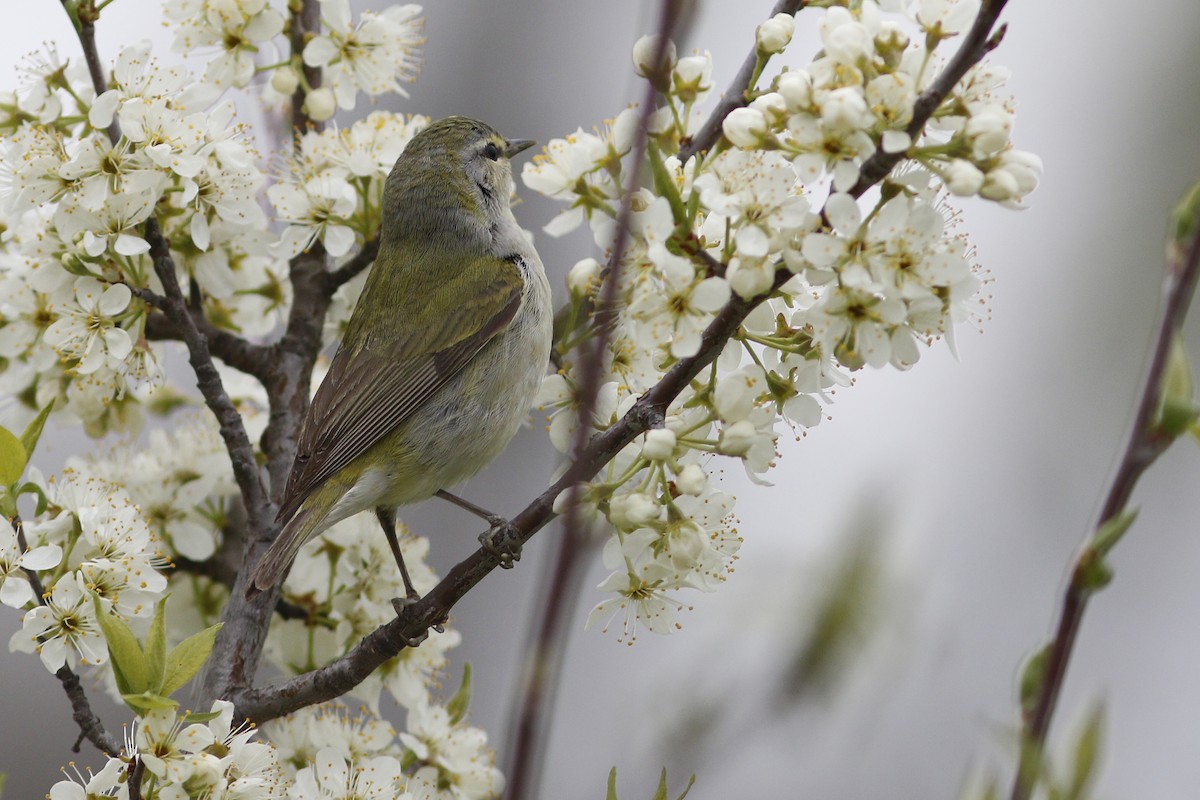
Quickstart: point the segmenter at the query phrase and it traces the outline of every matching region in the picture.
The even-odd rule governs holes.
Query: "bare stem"
[[[1125,510],[1136,484],[1147,469],[1170,444],[1173,439],[1155,425],[1154,417],[1162,396],[1163,382],[1172,343],[1181,330],[1200,275],[1200,224],[1184,247],[1171,254],[1163,281],[1163,300],[1150,362],[1143,383],[1131,432],[1117,470],[1108,488],[1100,515],[1089,542],[1100,529],[1120,516]],[[1070,581],[1065,591],[1053,639],[1048,645],[1039,690],[1024,721],[1022,733],[1022,757],[1014,779],[1011,800],[1027,800],[1036,785],[1048,733],[1084,613],[1093,592],[1086,573],[1089,548],[1085,545],[1073,566]]]

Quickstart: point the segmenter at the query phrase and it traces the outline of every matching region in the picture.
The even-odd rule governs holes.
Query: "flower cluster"
[[[366,239],[379,229],[383,185],[398,156],[413,136],[429,122],[427,117],[376,111],[347,128],[307,133],[299,139],[296,152],[288,158],[284,173],[267,191],[281,221],[288,223],[277,246],[278,251],[287,256],[295,255],[319,240],[328,254],[335,257],[346,256],[358,238]]]
[[[215,96],[202,84],[192,83],[184,70],[155,64],[145,44],[122,49],[113,68],[111,87],[96,98],[85,75],[60,63],[54,51],[30,69],[25,90],[16,98],[20,116],[0,128],[0,178],[8,189],[1,215],[6,230],[0,265],[0,351],[7,374],[39,408],[54,400],[99,433],[121,420],[121,410],[163,384],[162,348],[147,337],[148,309],[141,290],[160,291],[143,227],[153,218],[160,226],[183,280],[194,281],[203,305],[221,325],[262,334],[274,324],[268,308],[283,305],[281,262],[269,254],[264,215],[256,199],[263,177],[243,129],[234,121],[232,103],[211,106]],[[110,129],[121,133],[113,142]]]
[[[336,702],[307,708],[264,726],[264,733],[273,744],[291,784],[288,796],[297,800],[329,800],[348,797],[411,800],[485,800],[499,795],[503,788],[503,778],[493,764],[494,756],[487,748],[484,732],[463,722],[463,709],[453,701],[448,707],[424,701],[408,711],[407,730],[400,733],[374,713],[364,710],[354,717]]]
[[[167,563],[159,541],[128,494],[115,484],[67,469],[58,481],[42,484],[41,491],[46,499],[46,511],[22,526],[28,549],[22,552],[14,529],[6,523],[0,526],[4,584],[0,596],[5,604],[24,610],[22,628],[10,637],[11,650],[39,654],[44,665],[52,672],[65,665],[98,665],[106,662],[108,654],[96,616],[97,611],[114,614],[130,622],[146,622],[168,582],[159,569]],[[36,572],[46,594],[38,599],[30,589],[25,569]],[[41,484],[39,475],[32,474],[29,480]]]
[[[247,725],[233,726],[233,704],[217,700],[209,713],[200,717],[208,722],[193,722],[173,708],[152,709],[135,721],[121,755],[111,757],[100,771],[85,777],[80,774],[54,784],[47,796],[51,800],[82,800],[86,798],[131,796],[127,781],[133,776],[140,775],[139,796],[148,800],[167,800],[171,798],[285,798],[284,776],[274,747],[267,743],[253,740],[256,731]]]
[[[612,425],[675,364],[701,354],[707,365],[670,406],[662,426],[627,447],[595,480],[573,492],[585,516],[613,533],[604,553],[611,574],[600,586],[612,596],[595,607],[592,621],[621,617],[623,636],[631,638],[638,623],[657,633],[674,629],[679,589],[713,590],[731,569],[741,541],[731,525],[732,498],[710,487],[705,467],[716,454],[739,458],[755,482],[774,465],[779,424],[802,429],[818,424],[831,392],[863,366],[909,368],[920,358],[920,346],[943,338],[953,347],[954,325],[977,313],[982,282],[966,241],[953,231],[957,214],[946,205],[947,195],[976,195],[1013,207],[1035,187],[1041,163],[1011,146],[1012,103],[998,94],[1006,72],[990,65],[975,66],[934,111],[930,124],[912,130],[916,100],[935,78],[942,62],[937,46],[972,21],[979,3],[968,0],[885,4],[866,1],[818,12],[823,49],[806,68],[783,70],[724,119],[724,136],[706,152],[684,151],[698,130],[699,109],[712,89],[708,54],[677,57],[674,45],[647,36],[634,48],[634,66],[659,90],[660,104],[648,113],[648,152],[654,181],[633,195],[632,218],[617,273],[620,313],[612,329],[605,365],[608,377],[588,425],[598,431]],[[615,221],[623,184],[628,178],[638,109],[627,109],[603,130],[555,140],[522,173],[527,186],[570,206],[545,228],[556,236],[588,220],[597,244],[611,260],[619,234]],[[599,301],[602,265],[585,258],[567,276],[574,313],[556,346],[563,369],[546,379],[542,396],[552,442],[567,453],[579,420],[577,347],[592,339],[586,307]],[[720,354],[702,354],[703,333],[733,303],[753,308]],[[782,13],[758,27],[759,69],[789,45],[796,20]],[[867,160],[880,153],[901,156],[879,188],[865,193],[856,186]]]

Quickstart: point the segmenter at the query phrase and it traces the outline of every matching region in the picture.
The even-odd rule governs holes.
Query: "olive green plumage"
[[[385,183],[380,249],[340,346],[302,424],[295,460],[281,504],[279,520],[288,522],[257,567],[247,591],[252,594],[277,584],[302,544],[339,520],[368,509],[388,510],[424,499],[471,476],[501,451],[526,417],[548,362],[551,330],[550,292],[539,257],[513,218],[509,204],[512,188],[510,157],[533,143],[506,140],[486,124],[463,117],[451,117],[432,124],[416,135],[399,158]]]

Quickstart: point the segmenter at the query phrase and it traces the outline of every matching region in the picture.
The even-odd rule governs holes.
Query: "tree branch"
[[[747,92],[754,88],[750,84],[758,68],[757,44],[744,61],[737,74],[700,130],[690,141],[684,142],[678,155],[679,161],[683,163],[696,154],[709,150],[716,144],[722,134],[723,119],[733,110],[743,107],[748,103]],[[795,14],[807,4],[807,0],[778,0],[771,12],[770,17],[780,13]]]
[[[1098,522],[1072,568],[1071,578],[1065,592],[1053,639],[1048,646],[1038,692],[1024,723],[1022,733],[1022,754],[1011,792],[1011,800],[1027,800],[1036,785],[1050,725],[1062,687],[1080,625],[1094,586],[1088,575],[1093,562],[1090,544],[1098,531],[1122,515],[1141,476],[1174,439],[1155,424],[1155,416],[1161,402],[1164,377],[1172,344],[1181,330],[1200,275],[1200,218],[1191,221],[1194,230],[1184,246],[1175,250],[1169,260],[1163,282],[1163,302],[1152,352],[1131,431],[1119,465],[1106,494]]]
[[[270,371],[263,381],[270,403],[268,423],[260,444],[265,458],[271,498],[281,495],[294,458],[299,429],[308,407],[312,371],[322,343],[322,327],[332,294],[328,281],[325,250],[319,242],[290,260],[289,276],[293,289],[293,302],[282,338],[269,348]],[[225,608],[209,668],[205,671],[202,695],[205,699],[234,697],[248,686],[258,668],[270,620],[281,591],[279,585],[247,601],[244,590],[251,570],[242,568],[238,573]],[[302,0],[294,5],[289,33],[293,56],[301,55],[309,35],[320,31],[320,6],[318,0]],[[270,503],[270,514],[261,519],[251,518],[241,564],[255,565],[280,529],[273,518],[277,507]],[[297,135],[308,129],[320,130],[324,124],[312,121],[303,111],[303,87],[293,95],[292,128]],[[309,86],[316,88],[321,82],[321,69],[304,66],[304,74]]]
[[[985,56],[999,45],[1007,27],[1002,25],[993,35],[992,30],[1008,0],[983,0],[979,13],[958,50],[928,89],[920,95],[914,105],[913,116],[906,130],[915,142],[932,115],[970,68],[981,61]],[[894,167],[906,157],[905,152],[889,153],[879,149],[862,164],[858,180],[848,193],[856,199],[888,175]]]

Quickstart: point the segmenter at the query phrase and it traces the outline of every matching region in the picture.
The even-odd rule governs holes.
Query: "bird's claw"
[[[407,610],[413,606],[420,598],[414,595],[410,595],[405,597],[399,597],[393,598],[391,602],[398,617],[403,619],[406,615]],[[403,640],[408,647],[417,647],[428,638],[428,630],[422,632],[419,636],[411,637],[405,637]],[[439,623],[432,627],[440,633],[443,632]]]
[[[498,516],[489,517],[490,530],[480,535],[479,540],[482,547],[497,559],[501,568],[510,569],[514,567],[514,562],[520,560],[521,552],[521,541],[514,526],[507,520]]]

